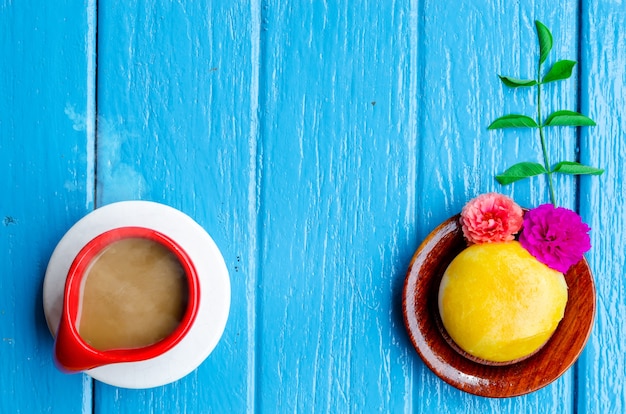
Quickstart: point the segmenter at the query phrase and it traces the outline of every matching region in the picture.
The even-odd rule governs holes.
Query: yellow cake
[[[503,363],[518,360],[534,353],[546,343],[563,317],[567,299],[567,286],[562,273],[551,269],[538,261],[516,241],[479,244],[468,247],[455,258],[446,270],[440,285],[438,301],[440,315],[445,329],[456,344],[463,350],[476,358],[498,363]]]

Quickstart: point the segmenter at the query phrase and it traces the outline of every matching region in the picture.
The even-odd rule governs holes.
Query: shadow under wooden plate
[[[458,221],[458,215],[447,220],[434,230],[419,247],[410,264],[403,291],[403,311],[405,323],[413,345],[427,366],[444,381],[463,391],[476,395],[495,398],[510,397],[526,394],[537,390],[549,384],[561,376],[576,360],[582,351],[590,334],[595,314],[595,289],[590,269],[584,257],[564,275],[568,286],[568,300],[564,316],[552,337],[536,355],[517,363],[504,366],[490,366],[477,363],[462,356],[450,346],[443,336],[437,324],[438,312],[437,298],[439,285],[444,272],[449,264],[466,246]]]

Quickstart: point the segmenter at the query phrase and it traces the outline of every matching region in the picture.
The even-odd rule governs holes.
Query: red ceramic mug
[[[200,302],[200,289],[199,280],[192,261],[184,250],[173,240],[167,236],[154,230],[142,227],[118,227],[102,233],[87,243],[78,253],[70,267],[65,285],[62,314],[55,341],[55,361],[60,368],[67,372],[76,372],[86,370],[113,363],[134,362],[146,360],[159,356],[171,349],[181,341],[190,330],[196,317]],[[103,350],[95,349],[81,337],[78,327],[85,279],[93,263],[104,250],[113,243],[128,238],[143,238],[160,244],[173,253],[183,269],[187,286],[187,305],[179,324],[167,337],[153,344],[138,348]]]

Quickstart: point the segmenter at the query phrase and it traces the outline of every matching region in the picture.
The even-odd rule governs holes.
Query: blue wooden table
[[[626,221],[626,171],[626,4],[623,0],[535,1],[502,2],[490,0],[447,2],[426,0],[298,1],[209,1],[3,0],[0,9],[0,413],[288,413],[467,413],[622,413],[626,411]],[[587,254],[597,286],[597,313],[592,335],[578,363],[554,383],[527,396],[497,400],[472,396],[445,384],[426,367],[412,347],[402,321],[401,295],[406,269],[415,250],[426,235],[476,194],[494,190],[513,196],[520,205],[531,206],[548,201],[545,179],[535,178],[502,188],[492,176],[519,160],[540,160],[539,144],[533,132],[487,132],[488,123],[506,112],[533,113],[533,96],[527,92],[504,88],[496,74],[533,77],[538,54],[534,20],[545,22],[555,37],[549,64],[560,58],[578,60],[572,79],[546,86],[545,108],[579,110],[598,122],[592,129],[563,128],[547,137],[555,158],[574,159],[607,169],[603,176],[557,179],[558,203],[578,210],[592,229],[592,250]],[[225,257],[232,283],[232,310],[223,338],[209,358],[192,374],[170,385],[146,390],[125,390],[93,381],[87,375],[62,375],[52,363],[52,344],[41,306],[43,276],[54,245],[77,220],[99,206],[133,198],[170,204],[193,217],[211,234]]]

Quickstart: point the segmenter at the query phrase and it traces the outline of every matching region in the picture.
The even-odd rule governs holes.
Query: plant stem
[[[543,132],[543,126],[539,125],[539,131],[544,161],[544,165],[547,171],[548,180],[551,202],[556,208],[556,200],[553,182],[552,173],[548,156],[545,140]]]
[[[539,127],[539,133],[540,139],[543,155],[544,162],[544,166],[547,172],[550,196],[552,204],[556,207],[556,200],[553,182],[551,166],[549,159],[546,142],[544,135],[543,128],[543,123],[541,109],[541,63],[538,64],[537,85],[537,123]]]

